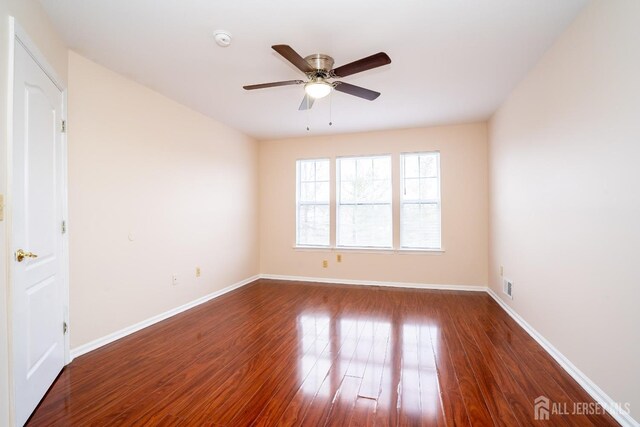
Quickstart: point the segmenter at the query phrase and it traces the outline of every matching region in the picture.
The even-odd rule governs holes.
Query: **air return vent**
[[[504,280],[503,278],[503,292],[511,299],[513,299],[513,282],[510,280],[505,278]]]

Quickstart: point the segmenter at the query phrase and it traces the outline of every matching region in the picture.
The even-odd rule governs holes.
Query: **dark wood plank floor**
[[[592,402],[588,395],[485,293],[455,292],[330,285],[260,280],[74,360],[63,371],[29,421],[29,425],[225,426],[322,425],[426,425],[531,426],[542,422],[534,420],[534,400],[542,395],[571,409],[574,402]],[[609,415],[552,415],[547,425],[584,426],[618,425]]]

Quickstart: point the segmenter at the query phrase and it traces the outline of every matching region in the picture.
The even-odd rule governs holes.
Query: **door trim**
[[[67,89],[66,82],[58,75],[42,53],[14,17],[9,16],[9,28],[7,114],[6,177],[5,212],[5,221],[6,239],[5,246],[6,258],[7,302],[7,327],[9,371],[9,420],[11,425],[15,425],[15,389],[13,355],[13,272],[14,268],[13,257],[13,238],[12,234],[13,196],[13,106],[14,98],[13,89],[15,77],[14,73],[15,61],[15,42],[20,43],[53,83],[62,93],[62,119],[67,121]],[[68,153],[67,132],[61,135],[63,179],[61,195],[63,199],[63,218],[67,224],[66,232],[62,236],[62,263],[61,276],[63,295],[63,319],[69,326],[69,330],[64,336],[64,361],[65,365],[71,362],[70,353],[69,289],[69,252],[68,237],[69,233],[68,218]]]
[[[13,30],[12,39],[18,41],[23,46],[38,65],[52,81],[60,91],[65,92],[66,88],[66,82],[60,77],[52,66],[48,62],[46,58],[38,48],[36,44],[32,41],[26,32],[13,17],[10,17],[10,24],[13,23]],[[13,67],[13,55],[11,55],[11,64]]]

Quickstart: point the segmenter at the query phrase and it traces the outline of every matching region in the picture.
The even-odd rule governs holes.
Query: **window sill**
[[[325,252],[329,252],[333,250],[333,248],[328,246],[302,246],[294,245],[293,248],[294,250],[305,251],[314,251]]]
[[[436,255],[445,253],[445,250],[441,248],[439,249],[429,249],[409,248],[399,248],[401,249],[396,249],[395,252],[403,254],[432,254]]]
[[[324,252],[362,253],[391,254],[413,255],[414,254],[439,255],[446,253],[444,249],[421,249],[401,248],[397,249],[391,248],[379,248],[357,247],[344,247],[322,246],[300,246],[294,245],[293,249],[297,251]]]

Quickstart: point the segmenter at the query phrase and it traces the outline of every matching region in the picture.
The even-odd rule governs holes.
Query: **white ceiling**
[[[320,2],[292,0],[40,0],[71,49],[173,99],[258,139],[269,139],[310,134],[338,133],[468,122],[487,119],[587,2],[583,0],[327,0]],[[317,101],[309,114],[297,110],[304,93],[301,85],[244,92],[242,85],[292,79],[304,79],[304,75],[270,48],[274,44],[289,44],[303,56],[315,53],[325,53],[333,56],[338,66],[380,51],[387,52],[393,64],[344,78],[344,81],[381,92],[381,96],[372,102],[336,92],[331,96],[333,126],[329,127],[329,98]],[[212,35],[215,29],[225,29],[234,36],[229,48],[218,48]],[[311,124],[311,132],[306,131],[307,122]]]

